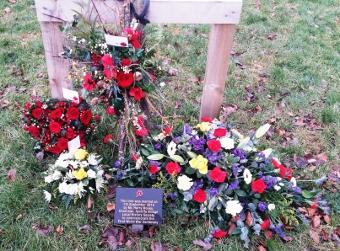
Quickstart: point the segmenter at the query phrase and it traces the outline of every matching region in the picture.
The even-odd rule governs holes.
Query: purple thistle
[[[259,210],[263,212],[266,210],[267,206],[266,202],[259,202],[258,207]]]

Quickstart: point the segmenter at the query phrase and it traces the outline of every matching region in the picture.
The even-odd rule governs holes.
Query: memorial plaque
[[[114,224],[132,224],[155,225],[162,225],[162,210],[163,194],[161,189],[137,188],[116,188],[116,203],[114,219]]]

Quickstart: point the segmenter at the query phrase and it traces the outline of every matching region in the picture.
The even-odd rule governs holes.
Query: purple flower
[[[175,191],[175,193],[171,193],[167,194],[167,198],[173,200],[173,202],[178,195]]]
[[[301,194],[302,194],[302,189],[299,187],[297,186],[293,188],[296,193]]]
[[[266,202],[259,202],[258,207],[259,210],[263,212],[266,210],[267,206]]]
[[[233,174],[236,178],[237,177],[239,172],[238,165],[237,164],[233,164],[232,169],[233,167]]]
[[[185,124],[184,127],[184,132],[187,134],[191,134],[192,132],[191,127],[187,124]]]
[[[154,144],[154,148],[155,150],[159,150],[162,146],[161,143],[157,142],[159,143]]]
[[[211,196],[215,196],[219,193],[218,188],[211,188],[210,190],[210,194]]]
[[[199,189],[203,187],[203,179],[199,180],[201,181],[195,181],[190,190],[189,191],[190,193],[194,195],[198,190]]]
[[[194,149],[195,150],[201,153],[203,151],[203,147],[206,142],[206,140],[202,137],[198,138],[198,139],[194,136],[190,138],[188,142],[190,143],[188,144],[191,144]]]
[[[280,223],[275,227],[276,226],[271,226],[270,229],[274,231],[276,233],[282,238],[286,237],[286,236],[282,229],[283,224],[281,223]]]
[[[277,184],[277,182],[278,182],[276,177],[273,177],[269,175],[265,176],[262,176],[261,178],[265,183],[266,187],[269,189],[273,187],[273,186]]]
[[[114,162],[114,166],[116,167],[120,167],[121,166],[121,162],[117,160],[117,161]]]
[[[237,148],[236,147],[233,151],[234,156],[237,157],[239,157],[242,161],[242,159],[246,159],[247,155],[246,153],[241,150]]]
[[[161,163],[157,161],[151,160],[150,159],[149,164],[152,166],[159,166]]]
[[[213,152],[207,148],[205,152],[203,153],[204,155],[208,160],[211,164],[216,164],[216,161],[219,159],[221,159],[221,155],[220,157],[219,153],[215,152]]]
[[[319,185],[326,181],[327,181],[327,177],[326,176],[322,176],[322,177],[314,182],[318,185]]]
[[[235,190],[239,188],[238,185],[238,180],[236,180],[231,184],[229,185],[228,190]]]
[[[179,142],[181,139],[181,137],[179,136],[174,138],[173,137],[173,141],[176,143],[180,143]]]

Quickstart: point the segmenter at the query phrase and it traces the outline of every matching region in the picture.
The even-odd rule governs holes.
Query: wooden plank
[[[169,23],[186,24],[190,23],[205,24],[237,24],[240,19],[242,4],[242,0],[150,0],[150,6],[148,11],[146,17],[151,23]],[[85,6],[82,10],[79,5],[72,1],[68,0],[36,0],[36,4],[37,16],[39,21],[60,21],[60,19],[67,21],[73,21],[74,10],[81,12],[87,16],[87,17],[94,18],[96,13],[93,8],[92,4],[88,5],[87,6],[88,0],[78,0]],[[122,2],[111,0],[105,1],[94,1],[102,19],[106,22],[113,23],[118,23],[119,19],[119,14],[122,10]]]
[[[71,81],[68,77],[70,70],[70,65],[69,60],[59,56],[58,54],[63,51],[62,46],[64,42],[64,39],[58,25],[63,24],[59,22],[40,22],[42,33],[43,42],[45,51],[45,55],[50,87],[52,97],[61,99],[63,97],[62,90],[63,87],[70,89],[73,89]]]
[[[207,62],[205,76],[205,81],[202,98],[201,107],[200,118],[203,116],[213,118],[218,118],[224,94],[225,84],[227,78],[228,68],[230,56],[230,52],[232,48],[233,39],[235,28],[235,24],[212,24],[211,27],[209,41]]]

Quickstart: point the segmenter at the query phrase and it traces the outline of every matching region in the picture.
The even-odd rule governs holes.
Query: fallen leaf
[[[159,242],[155,242],[157,243],[152,242],[151,245],[151,250],[154,251],[163,251],[163,247],[161,243]]]
[[[287,242],[291,242],[293,239],[293,238],[289,236],[286,236],[282,238],[283,240]]]
[[[334,241],[337,246],[340,246],[340,239],[338,235],[334,232],[332,232],[329,236],[332,241]]]
[[[59,208],[57,206],[53,206],[50,204],[48,204],[48,207],[53,210],[55,210]]]
[[[315,231],[315,230],[311,228],[309,231],[309,233],[311,237],[314,241],[314,242],[318,243],[320,242],[320,238],[319,233]]]
[[[277,38],[278,34],[277,33],[273,33],[269,35],[268,34],[267,39],[271,40],[275,40]]]
[[[109,202],[107,205],[107,211],[109,212],[115,209],[115,203],[113,203]]]
[[[323,153],[321,153],[315,156],[316,159],[321,160],[325,163],[327,163],[329,161],[327,156],[325,152]]]
[[[22,218],[23,216],[24,215],[20,214],[16,217],[16,221]]]
[[[273,231],[272,231],[268,229],[267,228],[264,232],[264,235],[267,239],[272,240],[274,236]]]
[[[208,250],[212,249],[212,245],[209,243],[205,243],[204,241],[200,240],[195,240],[194,239],[193,244],[203,247],[204,250]]]
[[[87,208],[90,209],[92,208],[93,202],[93,201],[89,195],[87,202]]]
[[[324,215],[323,216],[324,221],[328,224],[332,221],[331,220],[329,216],[329,215],[326,214]]]
[[[220,118],[219,118],[221,122],[222,122],[226,121],[231,114],[236,112],[238,108],[239,107],[235,104],[228,104],[226,105],[222,105],[220,113]]]
[[[6,100],[3,100],[0,106],[0,108],[4,108],[9,106],[11,104],[10,101]]]
[[[250,211],[247,211],[246,215],[245,224],[250,227],[253,225],[253,217],[251,215]]]
[[[47,234],[54,231],[54,227],[52,223],[47,227],[44,227],[37,223],[33,223],[32,225],[32,229],[35,230],[36,234],[40,235],[38,236],[46,237]]]
[[[87,217],[89,221],[92,219],[92,212],[93,211],[89,210],[87,212]]]
[[[7,6],[4,10],[5,13],[7,14],[11,12],[11,9],[8,7]]]
[[[56,229],[56,231],[58,234],[62,234],[64,229],[63,226],[59,225],[58,226]]]
[[[322,240],[324,241],[328,241],[329,240],[329,236],[327,232],[323,229],[321,231]]]
[[[16,176],[17,169],[15,168],[13,168],[9,170],[7,176],[8,182],[13,182],[15,180]]]
[[[36,159],[39,159],[37,160],[42,161],[44,157],[44,151],[41,151],[36,154]]]
[[[263,70],[263,66],[258,64],[254,64],[254,68],[261,71]]]
[[[10,73],[12,73],[14,68],[17,66],[14,64],[12,64],[8,69],[7,67],[7,71]]]
[[[109,199],[113,199],[111,198],[115,197],[117,185],[116,183],[111,183],[113,184],[108,185],[107,190],[107,198]]]
[[[109,235],[111,236],[108,236],[107,242],[109,250],[112,251],[113,251],[117,250],[118,244],[117,240],[115,236]]]
[[[178,70],[174,68],[170,67],[169,66],[167,70],[169,75],[172,76],[178,76]]]
[[[263,246],[261,245],[257,247],[257,250],[260,251],[267,251],[267,249]]]
[[[85,225],[81,227],[78,227],[78,231],[81,232],[85,233],[86,234],[90,231],[91,227],[89,225]]]
[[[131,249],[132,249],[135,243],[136,242],[132,239],[129,239],[125,244],[126,248]]]
[[[304,158],[300,157],[298,157],[295,153],[294,156],[294,161],[295,165],[299,168],[305,168],[308,164],[308,163]]]
[[[118,241],[119,245],[123,245],[126,241],[126,233],[124,229],[121,229],[120,233],[119,234],[119,239]]]
[[[154,234],[155,230],[155,226],[150,226],[148,231],[149,233],[149,237],[152,238]]]
[[[45,75],[43,74],[45,73],[41,72],[37,74],[36,77],[37,78],[41,78]]]
[[[236,228],[236,224],[232,222],[229,222],[228,225],[229,229],[228,227],[228,235],[231,235]]]
[[[8,0],[8,2],[12,4],[16,3],[16,1],[14,0]]]
[[[0,229],[0,237],[2,235],[3,231],[4,230]]]
[[[320,227],[320,220],[321,216],[319,215],[315,215],[312,220],[312,227],[317,228],[319,225]]]

